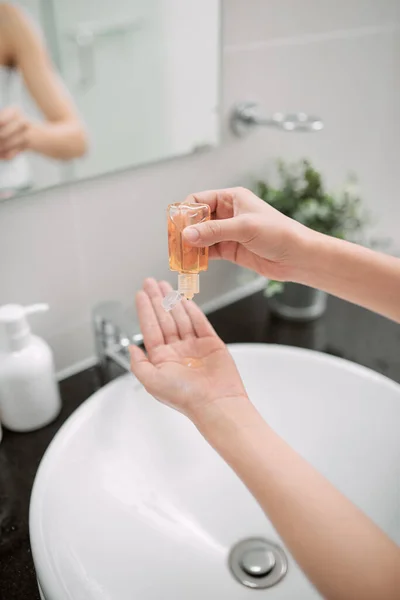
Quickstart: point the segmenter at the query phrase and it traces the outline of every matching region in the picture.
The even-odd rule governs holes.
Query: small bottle
[[[44,304],[40,304],[27,307],[16,305],[7,305],[0,308],[0,335],[2,339],[2,347],[0,351],[0,410],[1,420],[4,426],[13,431],[31,431],[39,428],[49,423],[56,418],[61,408],[61,401],[56,380],[52,352],[47,343],[39,337],[32,335],[26,317],[27,315],[48,310],[48,306]]]
[[[184,240],[182,234],[184,229],[189,226],[204,222],[210,219],[210,208],[207,204],[189,203],[176,203],[168,206],[167,213],[168,235],[169,265],[171,271],[178,272],[178,290],[172,292],[165,297],[163,303],[165,310],[170,310],[184,297],[187,299],[193,299],[194,295],[199,292],[199,273],[208,269],[208,247],[201,248],[193,247]]]

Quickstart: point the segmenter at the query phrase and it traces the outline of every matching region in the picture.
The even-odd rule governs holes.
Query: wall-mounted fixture
[[[237,136],[242,137],[249,134],[254,128],[260,126],[277,128],[289,132],[295,131],[304,132],[316,132],[322,130],[324,126],[322,120],[318,117],[311,116],[302,112],[285,114],[279,112],[274,114],[270,117],[264,117],[260,112],[260,108],[258,104],[254,102],[242,102],[235,106],[231,116],[231,126],[233,131]]]
[[[94,45],[97,40],[101,38],[131,33],[141,28],[143,24],[139,19],[127,18],[123,20],[115,20],[107,23],[93,22],[84,22],[78,23],[68,35],[75,43],[78,49],[78,53],[80,68],[80,74],[79,85],[84,88],[95,83],[95,72]]]

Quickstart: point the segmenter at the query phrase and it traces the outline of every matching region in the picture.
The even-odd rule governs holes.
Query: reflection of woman
[[[20,154],[26,150],[33,151],[57,159],[67,160],[84,155],[86,148],[86,135],[77,115],[72,101],[54,69],[40,35],[27,17],[18,7],[5,3],[0,3],[0,190],[10,190],[21,189],[29,186],[29,171],[25,158]],[[26,116],[19,107],[10,105],[11,88],[17,71],[21,73],[24,84],[46,119],[42,122],[35,122]]]

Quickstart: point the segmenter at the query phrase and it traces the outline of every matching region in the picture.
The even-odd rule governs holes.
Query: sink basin
[[[245,600],[258,596],[273,599],[311,600],[320,597],[299,569],[270,523],[247,490],[186,418],[152,399],[131,375],[126,375],[105,386],[80,407],[63,426],[47,450],[38,472],[31,499],[30,528],[33,557],[43,596],[46,600],[205,600]],[[381,375],[341,359],[306,350],[270,345],[232,345],[230,349],[252,400],[274,429],[362,509],[396,542],[400,544],[400,386]],[[247,588],[234,578],[228,566],[228,555],[241,540],[263,538],[283,548],[288,562],[287,573],[278,584],[262,591]]]

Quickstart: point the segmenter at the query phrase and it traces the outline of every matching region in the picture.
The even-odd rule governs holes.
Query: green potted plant
[[[256,191],[259,197],[284,214],[321,233],[347,240],[362,242],[364,230],[369,218],[358,195],[355,177],[349,177],[341,192],[332,195],[326,191],[320,174],[307,159],[296,163],[288,164],[278,160],[277,166],[279,184],[276,188],[264,181],[258,181]],[[282,317],[292,320],[308,320],[320,317],[325,310],[327,297],[325,293],[299,284],[268,281],[266,292],[272,311]]]

